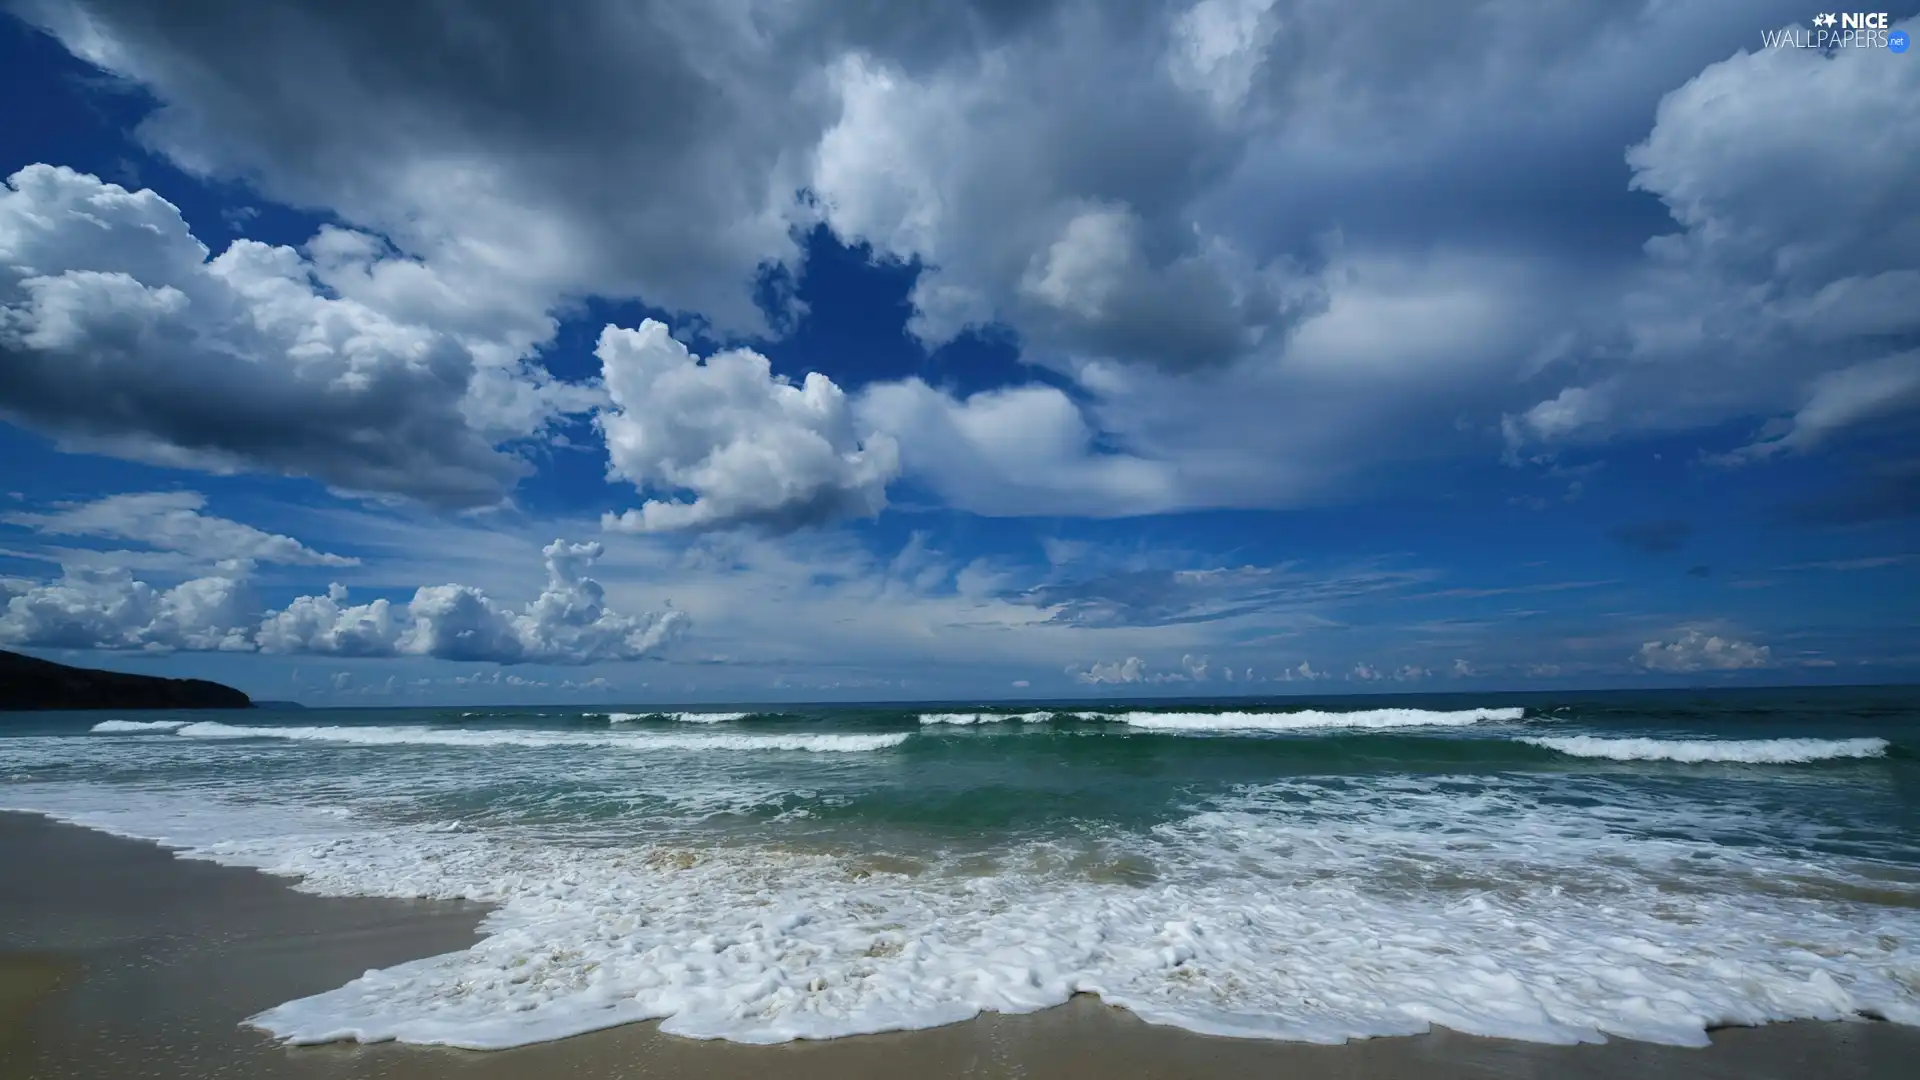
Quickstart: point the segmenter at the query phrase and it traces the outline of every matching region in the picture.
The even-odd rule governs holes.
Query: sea
[[[769,1043],[948,1025],[988,1011],[1029,1013],[1090,993],[1149,1022],[1213,1035],[1323,1043],[1447,1029],[1552,1044],[1627,1039],[1702,1046],[1716,1027],[1804,1019],[1920,1022],[1920,689],[1913,687],[1058,704],[409,709],[13,715],[0,719],[0,805],[284,877],[294,889],[332,896],[461,898],[493,905],[474,947],[366,973],[343,986],[271,1008],[245,1022],[294,1044],[360,1039],[502,1049],[645,1019],[685,1037]]]

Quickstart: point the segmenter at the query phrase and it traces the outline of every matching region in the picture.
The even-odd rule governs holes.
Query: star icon
[[[1837,21],[1836,17],[1830,13],[1822,13],[1814,17],[1812,21],[1816,27],[1832,27]]]

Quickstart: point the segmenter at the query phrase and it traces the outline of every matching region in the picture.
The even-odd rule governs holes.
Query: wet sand
[[[1682,1049],[1616,1040],[1602,1046],[1554,1047],[1438,1032],[1426,1036],[1362,1041],[1335,1047],[1212,1038],[1149,1025],[1089,997],[1031,1016],[993,1016],[929,1031],[765,1047],[699,1042],[660,1035],[652,1024],[637,1024],[517,1050],[483,1053],[390,1044],[288,1048],[243,1025],[243,1018],[282,1001],[333,988],[366,970],[468,946],[484,908],[467,904],[312,897],[256,872],[179,859],[156,847],[18,814],[0,813],[0,1079],[178,1078],[460,1080],[785,1077],[799,1080],[1124,1078],[1146,1080],[1270,1077],[1337,1080],[1496,1078],[1663,1080],[1763,1080],[1817,1076],[1824,1080],[1910,1076],[1920,1053],[1920,1030],[1884,1023],[1797,1023],[1716,1032],[1711,1049]]]

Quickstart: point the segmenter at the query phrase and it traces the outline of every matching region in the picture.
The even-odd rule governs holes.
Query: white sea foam
[[[462,897],[500,905],[475,947],[372,972],[332,991],[281,1004],[249,1022],[291,1043],[384,1039],[498,1049],[656,1017],[667,1033],[759,1043],[937,1026],[989,1011],[1030,1012],[1090,991],[1149,1020],[1214,1034],[1326,1042],[1448,1028],[1558,1044],[1618,1037],[1704,1046],[1708,1026],[1872,1014],[1920,1026],[1920,911],[1715,888],[1730,877],[1778,869],[1764,850],[1635,837],[1520,788],[1469,795],[1406,781],[1369,790],[1296,782],[1258,788],[1123,843],[1120,852],[1155,870],[1146,886],[1090,878],[1039,846],[1008,852],[992,875],[936,867],[915,877],[862,867],[855,858],[750,848],[572,845],[553,837],[434,827],[384,828],[255,803],[235,807],[178,793],[37,791],[38,806],[77,823],[162,840],[202,857],[302,878],[298,887],[323,894]]]
[[[1042,722],[1061,715],[1089,721],[1110,721],[1145,730],[1170,732],[1249,731],[1294,731],[1328,728],[1371,729],[1434,726],[1463,726],[1486,721],[1516,721],[1524,718],[1524,708],[1483,708],[1453,711],[1390,708],[1349,711],[1294,710],[1290,711],[1232,711],[1212,713],[1143,710],[1120,712],[1083,711],[1065,712],[1042,711],[1012,714],[986,712],[921,714],[918,722],[923,725],[969,725],[1008,722]]]
[[[1884,756],[1889,744],[1881,738],[1820,739],[1814,738],[1784,738],[1760,740],[1668,740],[1648,738],[1612,738],[1589,736],[1524,737],[1520,741],[1576,757],[1608,759],[1618,761],[1664,761],[1686,763],[1798,764],[1824,760],[1877,758]]]
[[[1711,1025],[1874,1014],[1920,1026],[1920,888],[1881,878],[1867,894],[1846,859],[1779,845],[1812,822],[1773,818],[1721,800],[1653,800],[1609,780],[1532,776],[1300,778],[1213,796],[1150,831],[1108,831],[994,846],[991,862],[961,854],[909,876],[869,857],[889,853],[882,835],[847,826],[840,855],[764,843],[773,832],[656,831],[657,800],[626,818],[556,815],[572,784],[539,794],[542,782],[593,775],[620,801],[706,784],[688,819],[731,806],[776,807],[784,794],[817,787],[827,798],[868,787],[834,777],[893,773],[887,756],[790,758],[773,771],[751,756],[651,759],[643,770],[604,764],[614,754],[504,754],[501,767],[515,791],[532,791],[531,815],[446,813],[442,798],[466,794],[474,778],[417,755],[394,755],[387,767],[330,770],[308,761],[268,776],[209,764],[204,788],[0,782],[0,804],[179,847],[188,855],[298,878],[297,888],[329,895],[466,898],[498,905],[475,947],[369,973],[337,989],[270,1008],[251,1022],[289,1042],[386,1039],[497,1049],[655,1017],[670,1034],[760,1043],[936,1026],[986,1011],[1029,1012],[1089,991],[1148,1020],[1208,1033],[1325,1042],[1446,1027],[1479,1034],[1561,1043],[1615,1036],[1701,1046]],[[571,747],[756,737],[741,734],[218,726],[236,735],[174,751],[182,758],[290,757],[290,743],[227,741],[293,730],[554,738]],[[114,769],[161,753],[154,740],[33,737]],[[1606,794],[1599,807],[1563,803],[1569,781]],[[425,795],[431,820],[406,818],[407,800]],[[1861,900],[1905,890],[1896,904]]]
[[[1295,731],[1321,729],[1381,729],[1411,727],[1466,726],[1485,721],[1515,721],[1524,718],[1524,708],[1481,708],[1469,710],[1441,711],[1406,708],[1390,708],[1369,710],[1341,711],[1302,710],[1277,712],[1231,712],[1211,713],[1139,711],[1115,714],[1110,717],[1131,727],[1148,730],[1190,732],[1219,731]]]
[[[1014,714],[985,712],[973,713],[943,713],[921,714],[918,719],[921,725],[951,725],[964,726],[1005,722],[1016,723],[1038,723],[1048,721],[1056,714],[1047,710]]]
[[[740,721],[754,714],[743,712],[668,712],[634,713],[619,712],[608,714],[609,721],[613,723],[635,722],[651,720],[662,720],[685,723],[707,724]]]
[[[171,732],[185,726],[189,722],[176,720],[147,721],[106,720],[93,725],[90,730],[94,733],[117,733],[122,734]]]
[[[677,734],[605,733],[519,729],[491,730],[365,726],[242,726],[200,721],[180,727],[174,734],[187,738],[232,739],[274,739],[369,746],[435,746],[452,747],[605,748],[642,751],[765,751],[858,752],[878,750],[900,745],[910,733],[862,734]]]

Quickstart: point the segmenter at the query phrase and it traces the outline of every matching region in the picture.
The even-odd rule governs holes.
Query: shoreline
[[[1273,1075],[1354,1079],[1536,1076],[1689,1080],[1821,1076],[1826,1080],[1903,1076],[1920,1052],[1920,1029],[1876,1022],[1798,1022],[1715,1031],[1711,1048],[1693,1049],[1615,1040],[1600,1045],[1558,1046],[1468,1036],[1444,1030],[1330,1046],[1210,1037],[1148,1024],[1087,994],[1037,1014],[991,1015],[928,1030],[760,1046],[696,1041],[660,1034],[657,1022],[634,1023],[517,1049],[481,1052],[391,1043],[287,1047],[242,1023],[248,1016],[291,999],[335,988],[366,971],[469,946],[488,907],[470,902],[315,897],[259,871],[176,857],[172,850],[27,813],[0,811],[0,866],[34,868],[0,880],[0,1080],[161,1077],[358,1078],[501,1080],[524,1077],[792,1077],[796,1080],[877,1080],[911,1070],[919,1080],[1003,1077],[1116,1077],[1176,1080]]]

